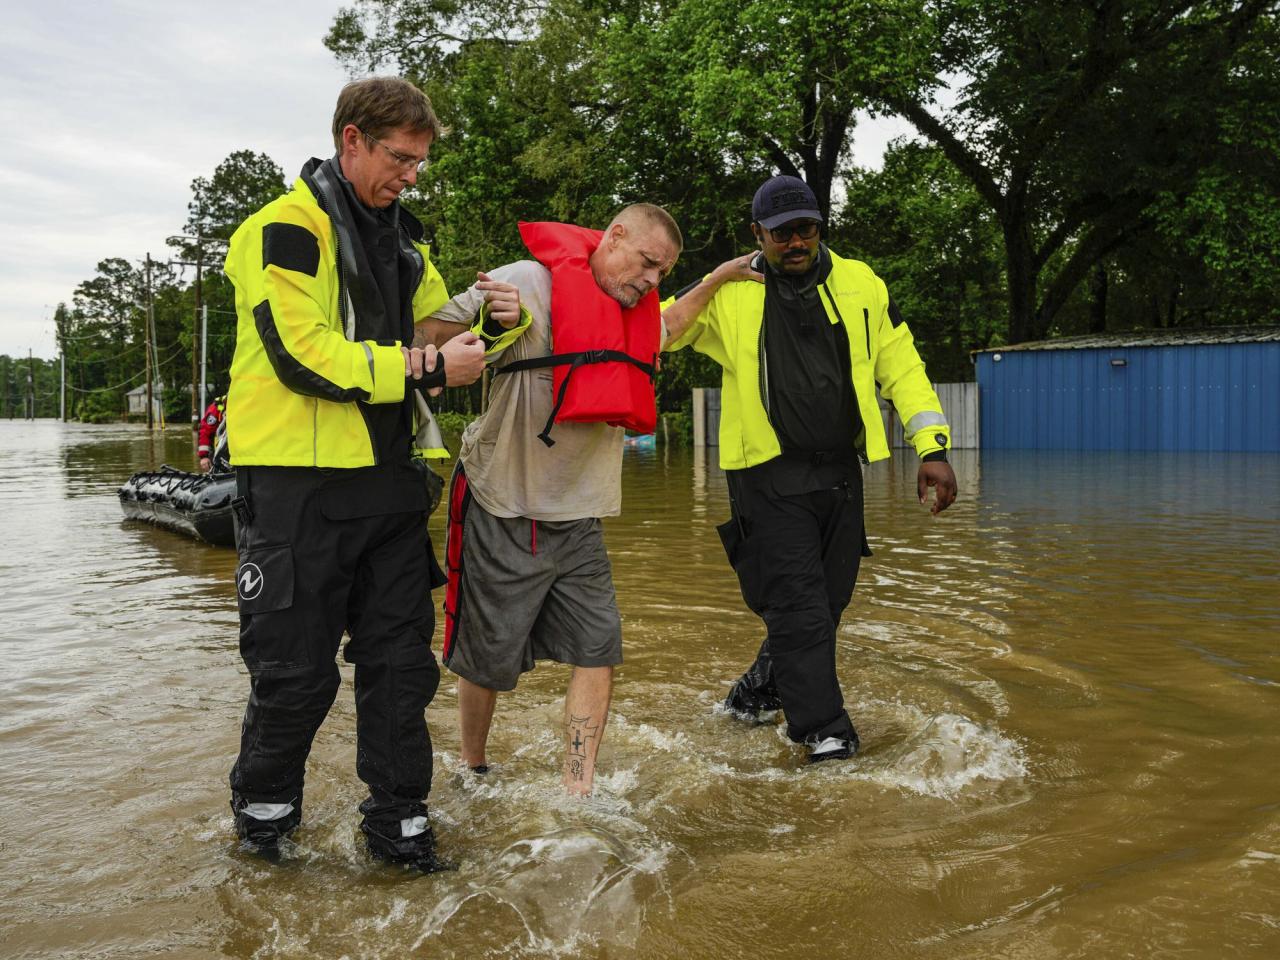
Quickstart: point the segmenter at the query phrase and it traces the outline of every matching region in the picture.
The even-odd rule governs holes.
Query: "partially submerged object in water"
[[[118,495],[126,519],[146,520],[215,545],[235,546],[232,503],[236,493],[236,480],[234,472],[193,474],[164,465],[160,471],[135,473],[119,488]]]

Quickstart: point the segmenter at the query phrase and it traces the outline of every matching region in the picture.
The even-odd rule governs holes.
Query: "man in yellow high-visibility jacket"
[[[252,680],[239,754],[230,777],[236,829],[248,847],[270,854],[301,821],[304,766],[314,736],[333,701],[341,681],[334,659],[344,631],[350,635],[343,657],[355,665],[358,774],[368,787],[361,826],[371,855],[428,871],[440,868],[425,805],[433,764],[424,711],[438,687],[439,670],[430,646],[434,620],[430,589],[443,583],[424,524],[429,504],[425,472],[415,458],[444,452],[422,395],[476,380],[483,368],[485,347],[472,331],[414,348],[414,326],[449,298],[423,240],[423,228],[397,201],[402,190],[413,184],[441,127],[424,93],[399,78],[373,78],[348,84],[339,97],[333,121],[334,158],[309,161],[291,191],[250,216],[232,237],[225,270],[236,290],[238,329],[226,418],[236,476],[240,650]],[[489,310],[506,329],[520,323],[518,292],[500,285],[488,290]]]
[[[875,390],[893,402],[921,462],[917,488],[922,504],[931,485],[937,489],[933,513],[947,509],[956,496],[956,478],[946,459],[950,430],[906,325],[881,280],[863,263],[838,257],[819,241],[822,219],[813,191],[797,177],[777,176],[763,183],[752,201],[752,229],[761,251],[726,262],[666,307],[667,350],[688,346],[715,359],[723,368],[719,452],[729,485],[733,519],[718,528],[747,603],[765,622],[768,634],[753,665],[733,686],[725,706],[752,719],[781,708],[792,741],[808,745],[812,761],[850,757],[860,743],[844,705],[835,665],[835,631],[854,589],[861,556],[869,554],[864,533],[861,461],[884,460],[889,452]]]

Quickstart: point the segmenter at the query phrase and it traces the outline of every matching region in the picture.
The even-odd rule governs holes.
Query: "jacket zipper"
[[[776,432],[769,413],[769,402],[765,348],[765,334],[766,326],[762,317],[758,342],[758,385],[767,423]]]
[[[843,322],[843,317],[829,289],[824,282],[821,287],[825,292],[838,321],[845,329],[846,337],[849,336],[847,324]],[[869,310],[863,307],[867,360],[871,360],[869,325]],[[865,449],[865,437],[866,425],[864,421],[863,428],[864,444],[855,451],[863,464],[869,463],[869,459]],[[857,383],[853,381],[854,399],[855,406],[858,405]],[[851,357],[850,378],[854,381]]]

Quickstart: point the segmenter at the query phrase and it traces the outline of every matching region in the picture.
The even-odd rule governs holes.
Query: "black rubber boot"
[[[782,710],[782,702],[771,682],[763,686],[759,685],[759,679],[751,670],[733,684],[725,701],[725,708],[743,718],[758,723],[766,722],[762,719],[761,713]]]
[[[430,825],[421,833],[411,837],[402,837],[399,822],[372,822],[366,819],[359,826],[365,837],[368,851],[374,859],[390,863],[400,864],[425,873],[432,873],[457,869],[457,865],[439,857],[436,851],[433,831]]]
[[[280,855],[279,846],[281,840],[293,832],[302,822],[301,800],[295,801],[291,812],[274,820],[261,820],[244,813],[244,808],[249,802],[233,792],[231,803],[237,834],[242,842],[242,848],[258,854],[269,861],[277,861]]]
[[[756,723],[768,722],[760,714],[782,710],[782,700],[779,696],[768,639],[762,643],[755,660],[744,674],[733,684],[725,701],[725,707],[740,717]]]
[[[860,746],[860,741],[857,733],[850,728],[848,736],[813,737],[806,739],[805,743],[810,749],[809,763],[817,763],[829,760],[848,759],[856,755]]]

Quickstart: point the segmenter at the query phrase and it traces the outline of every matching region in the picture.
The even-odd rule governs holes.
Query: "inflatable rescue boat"
[[[236,480],[234,472],[219,472],[208,474],[193,474],[164,465],[160,471],[135,473],[119,488],[118,495],[126,519],[145,520],[218,546],[235,546],[232,501],[236,495]]]

